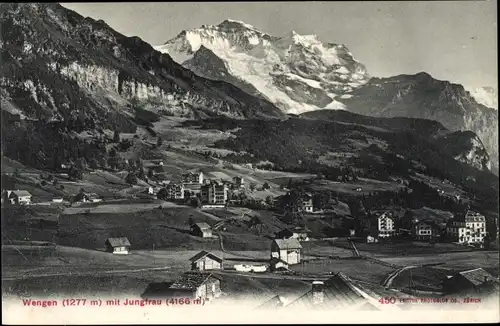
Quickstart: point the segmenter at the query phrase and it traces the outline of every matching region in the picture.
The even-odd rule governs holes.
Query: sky
[[[356,59],[365,65],[370,75],[380,77],[427,72],[435,78],[462,84],[468,88],[491,86],[497,88],[498,71],[497,58],[497,0],[474,1],[348,1],[250,2],[169,2],[113,3],[62,3],[62,5],[77,12],[81,15],[103,20],[114,29],[127,36],[137,36],[154,46],[160,45],[179,34],[183,30],[198,28],[202,25],[216,25],[226,19],[239,20],[252,25],[262,31],[275,36],[283,36],[293,30],[300,34],[315,34],[324,42],[345,44]]]

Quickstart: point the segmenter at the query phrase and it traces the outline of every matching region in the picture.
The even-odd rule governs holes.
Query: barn
[[[107,253],[108,252],[110,252],[114,254],[128,254],[130,250],[131,245],[127,237],[118,237],[116,238],[108,238],[105,243]]]
[[[191,269],[194,270],[204,271],[207,270],[219,270],[223,269],[223,259],[219,257],[212,253],[203,250],[191,258],[190,257],[191,265]]]
[[[213,300],[221,295],[221,283],[220,279],[212,274],[207,272],[189,271],[180,276],[169,288],[169,297],[178,297],[194,299],[198,299],[200,298],[207,301]]]
[[[27,205],[31,204],[32,196],[28,191],[24,190],[8,190],[7,193],[8,200],[9,200],[11,204],[16,205]]]
[[[476,269],[467,270],[456,273],[444,279],[442,283],[443,292],[448,294],[453,293],[457,294],[464,293],[474,293],[478,294],[482,290],[487,287],[486,284],[492,284],[498,288],[499,280],[495,277],[482,268],[474,268]]]
[[[298,240],[294,238],[288,239],[276,239],[272,241],[271,248],[271,258],[277,258],[285,262],[290,265],[299,264],[301,260],[301,251],[302,247]]]
[[[203,223],[196,223],[191,226],[191,233],[192,235],[201,237],[206,238],[211,238],[212,236],[212,230],[210,226],[206,223],[202,222]]]

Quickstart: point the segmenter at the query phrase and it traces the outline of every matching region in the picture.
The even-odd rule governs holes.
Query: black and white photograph
[[[1,196],[2,270],[2,324],[101,324],[388,323],[500,322],[497,0],[469,1],[329,1],[0,3]]]

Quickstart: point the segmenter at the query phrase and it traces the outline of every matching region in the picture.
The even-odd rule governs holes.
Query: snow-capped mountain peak
[[[176,61],[198,74],[211,79],[227,81],[255,95],[265,98],[287,112],[296,113],[320,109],[342,109],[345,107],[335,99],[345,94],[366,82],[369,77],[364,66],[355,59],[346,46],[323,42],[315,35],[301,35],[293,30],[281,37],[273,36],[258,30],[254,26],[235,20],[228,19],[217,25],[207,25],[183,32],[163,45],[156,47],[158,51],[167,53]],[[195,56],[196,51],[204,52]],[[205,51],[201,46],[209,50]]]
[[[222,28],[233,29],[243,29],[256,30],[256,28],[255,27],[251,25],[238,20],[228,19],[227,19],[218,25],[217,26]]]
[[[283,39],[290,38],[294,43],[298,43],[306,45],[318,44],[321,43],[316,35],[302,35],[292,30],[290,34],[289,35],[282,38]]]

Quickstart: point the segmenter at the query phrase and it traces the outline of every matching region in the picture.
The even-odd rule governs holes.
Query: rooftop
[[[280,249],[298,249],[302,248],[301,244],[300,243],[297,239],[293,238],[289,238],[291,239],[275,239],[274,241]]]
[[[203,250],[194,256],[190,258],[190,261],[193,262],[199,261],[201,259],[207,256],[217,261],[222,262],[223,260],[223,259],[216,255],[207,251]]]
[[[21,197],[32,196],[28,191],[24,190],[14,190],[10,192],[16,195],[16,196]]]
[[[170,289],[185,290],[183,289],[195,290],[204,283],[211,277],[213,277],[212,273],[201,272],[197,272],[189,271],[191,272],[186,272],[175,281],[170,287]]]
[[[119,237],[115,238],[108,238],[106,241],[106,243],[108,243],[113,247],[127,246],[131,246],[130,242],[129,242],[128,238],[124,237]]]
[[[468,270],[460,272],[459,273],[462,277],[466,278],[468,281],[474,285],[480,285],[486,282],[487,281],[496,280],[492,275],[483,269],[481,268],[475,268],[477,269]]]
[[[420,225],[424,224],[437,228],[439,227],[439,224],[432,220],[421,220],[417,222],[416,221],[415,225]]]
[[[313,291],[311,290],[307,292],[303,295],[288,305],[287,307],[301,307],[324,309],[331,309],[360,308],[365,307],[368,302],[363,296],[361,296],[345,275],[339,273],[324,282],[323,291],[324,295],[322,303],[313,303]]]
[[[211,228],[207,223],[203,222],[199,223],[196,223],[192,226],[196,226],[202,230],[205,229],[209,229]]]
[[[468,222],[484,222],[486,217],[476,212],[468,210],[465,216],[465,221]]]

